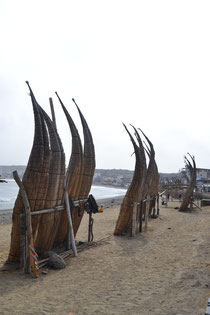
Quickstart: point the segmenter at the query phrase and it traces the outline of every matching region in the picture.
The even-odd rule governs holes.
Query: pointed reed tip
[[[80,113],[80,111],[79,106],[77,104],[74,98],[72,98],[72,100],[76,106]]]

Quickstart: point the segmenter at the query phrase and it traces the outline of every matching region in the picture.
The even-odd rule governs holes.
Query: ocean
[[[13,180],[8,180],[8,182],[6,183],[0,183],[0,210],[12,209],[17,196],[18,191],[18,187],[15,181]],[[119,196],[125,195],[126,190],[121,188],[116,188],[100,186],[92,186],[91,189],[90,193],[94,196],[96,200],[109,198],[113,198]]]

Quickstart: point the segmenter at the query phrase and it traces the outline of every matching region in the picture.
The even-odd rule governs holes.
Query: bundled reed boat
[[[184,159],[186,167],[189,171],[190,178],[189,181],[189,185],[183,197],[183,199],[179,209],[179,211],[186,211],[191,201],[196,184],[196,167],[195,158],[188,153],[192,161],[192,164],[189,160],[185,155]]]
[[[157,165],[155,161],[155,152],[152,143],[142,131],[141,131],[148,143],[150,147],[145,149],[142,142],[140,135],[137,129],[132,125],[134,130],[137,142],[136,142],[126,126],[124,125],[127,132],[133,145],[136,161],[134,173],[132,181],[126,193],[121,206],[120,211],[113,235],[121,235],[131,230],[131,235],[135,235],[138,223],[139,225],[139,231],[142,232],[142,217],[144,214],[145,226],[146,229],[147,225],[148,215],[151,214],[150,208],[152,208],[151,196],[156,195],[158,191],[158,183],[159,177]],[[149,163],[147,168],[146,161],[145,150],[149,157]]]
[[[35,127],[33,144],[25,172],[22,181],[30,205],[32,234],[35,250],[39,255],[51,249],[64,246],[68,233],[68,217],[65,211],[58,210],[65,210],[64,197],[65,190],[67,190],[68,197],[72,203],[72,212],[74,236],[77,233],[84,213],[84,206],[91,187],[95,168],[95,153],[93,141],[91,133],[87,123],[81,111],[73,99],[80,115],[84,136],[84,148],[82,146],[79,134],[73,120],[61,100],[57,93],[56,93],[66,116],[70,129],[72,137],[72,151],[68,166],[67,173],[65,173],[65,155],[60,137],[55,124],[38,103],[28,82],[26,82],[28,86],[32,103]],[[20,190],[14,205],[13,213],[11,240],[8,259],[8,263],[20,262],[21,251],[20,247],[22,231],[21,230],[20,219],[24,212],[24,203]],[[79,206],[75,208],[73,202],[79,200]],[[55,210],[50,212],[51,209]]]

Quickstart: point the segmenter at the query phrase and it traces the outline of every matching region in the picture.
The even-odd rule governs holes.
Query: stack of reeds
[[[76,127],[67,110],[59,98],[63,109],[69,124],[72,136],[72,151],[68,167],[67,174],[65,174],[65,156],[61,140],[58,134],[55,124],[37,102],[33,92],[28,82],[34,115],[35,127],[34,140],[30,156],[22,182],[26,191],[30,206],[31,212],[45,209],[54,208],[57,206],[64,205],[64,189],[66,187],[69,197],[72,201],[77,200],[83,200],[88,197],[91,186],[95,168],[95,154],[92,136],[86,121],[78,106],[77,107],[82,123],[84,135],[84,150],[82,147],[81,141]],[[32,223],[32,231],[35,248],[38,254],[42,253],[57,246],[62,246],[67,237],[68,223],[68,218],[65,211],[55,211],[42,214],[36,214],[31,217]],[[8,262],[15,262],[20,260],[20,216],[24,211],[24,205],[19,191],[13,211],[13,219],[10,248]],[[76,234],[80,224],[84,210],[84,202],[81,203],[81,215],[79,216],[77,211],[72,208],[74,221],[74,230]],[[63,184],[66,183],[67,187]]]
[[[189,160],[185,155],[184,159],[186,167],[189,171],[190,177],[189,181],[189,185],[183,197],[183,199],[179,209],[179,211],[185,211],[187,210],[193,196],[194,189],[196,185],[196,167],[195,158],[188,153],[192,161],[192,164]]]
[[[150,198],[153,194],[157,194],[158,190],[158,183],[159,177],[157,165],[155,161],[155,152],[153,146],[151,142],[142,131],[141,131],[144,136],[149,144],[150,148],[144,148],[140,135],[137,129],[133,126],[132,126],[135,132],[137,143],[136,142],[126,126],[124,125],[127,132],[133,145],[136,161],[134,173],[132,181],[126,193],[121,206],[119,215],[114,232],[115,235],[121,235],[127,232],[137,225],[132,223],[136,215],[136,221],[142,220],[142,214],[144,214],[145,222],[146,224],[148,216],[150,205]],[[145,151],[147,152],[149,159],[148,168],[146,162]],[[134,205],[138,204],[137,210],[136,212]]]

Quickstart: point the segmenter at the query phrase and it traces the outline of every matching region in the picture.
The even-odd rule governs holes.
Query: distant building
[[[210,192],[210,169],[198,168],[196,170],[196,185],[199,191],[200,190],[202,189],[202,191]],[[183,184],[187,184],[188,179],[190,178],[189,174],[189,170],[185,168],[184,167],[181,171],[181,176],[182,182]]]

